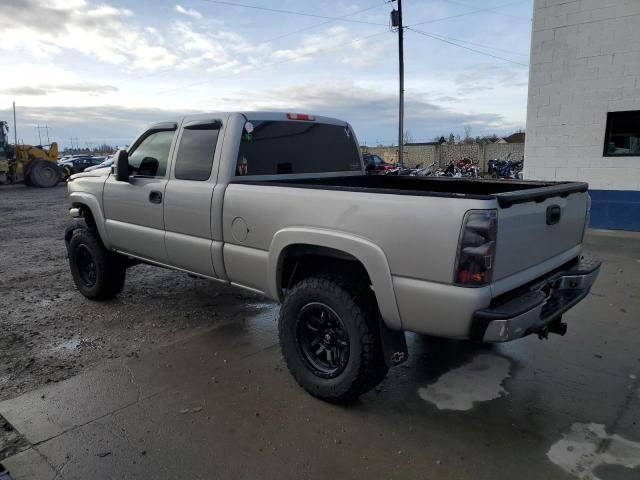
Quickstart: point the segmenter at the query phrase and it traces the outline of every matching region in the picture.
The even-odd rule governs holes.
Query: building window
[[[640,156],[640,111],[627,111],[623,112],[608,112],[607,121],[604,150],[604,156]]]

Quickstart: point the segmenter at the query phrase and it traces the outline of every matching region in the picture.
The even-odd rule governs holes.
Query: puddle
[[[568,473],[581,480],[606,480],[597,476],[594,472],[598,467],[606,465],[615,465],[631,469],[640,467],[640,443],[631,441],[616,434],[612,435],[607,434],[604,425],[592,423],[588,424],[580,423],[574,423],[568,433],[563,434],[563,438],[551,446],[547,456],[550,460]]]
[[[479,354],[469,363],[445,373],[434,383],[424,388],[420,388],[418,392],[421,398],[435,405],[439,410],[456,410],[463,411],[472,409],[475,402],[481,402],[493,400],[509,393],[502,387],[503,381],[510,377],[511,364],[506,358],[488,354]]]

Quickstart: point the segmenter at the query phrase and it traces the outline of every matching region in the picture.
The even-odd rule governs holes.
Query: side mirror
[[[116,181],[129,182],[129,173],[128,152],[125,150],[120,150],[117,155],[116,164]]]

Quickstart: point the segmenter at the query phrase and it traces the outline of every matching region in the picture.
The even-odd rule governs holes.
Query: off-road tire
[[[61,178],[59,167],[55,163],[42,160],[34,160],[29,171],[29,183],[34,186],[41,188],[47,188],[56,186],[60,182]]]
[[[109,300],[121,292],[124,286],[126,274],[126,268],[125,259],[119,255],[108,251],[102,243],[96,230],[87,228],[77,228],[73,233],[68,246],[68,257],[72,275],[77,288],[86,298],[93,300]],[[89,272],[92,265],[94,273],[93,277]]]
[[[368,285],[334,275],[328,274],[314,276],[301,280],[287,293],[281,307],[278,328],[282,353],[289,370],[299,385],[314,396],[331,403],[344,403],[352,401],[376,386],[384,377],[388,370],[383,357],[378,322],[379,316],[374,296]],[[335,378],[324,378],[315,373],[313,367],[305,359],[298,335],[299,316],[304,306],[314,302],[319,302],[329,307],[338,314],[348,334],[349,356],[345,368]]]

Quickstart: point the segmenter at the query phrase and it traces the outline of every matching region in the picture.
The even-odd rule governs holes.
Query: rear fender
[[[347,233],[304,227],[290,227],[278,231],[274,236],[269,249],[268,272],[268,292],[272,298],[282,301],[282,292],[279,272],[284,259],[283,252],[288,246],[303,244],[329,248],[343,252],[356,258],[364,267],[369,275],[383,321],[390,330],[401,331],[402,325],[396,301],[391,274],[386,257],[382,249],[367,239]]]

